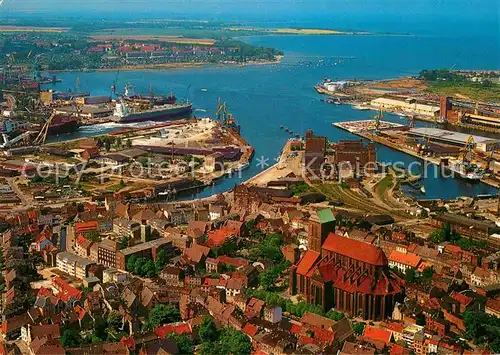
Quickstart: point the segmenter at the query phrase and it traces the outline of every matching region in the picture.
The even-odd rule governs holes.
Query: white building
[[[76,255],[69,252],[59,252],[56,257],[56,267],[60,270],[72,276],[82,280],[87,276],[87,272],[91,265],[95,264],[91,261]]]
[[[264,319],[274,324],[279,323],[282,319],[282,308],[279,306],[266,306],[264,309]]]
[[[413,103],[405,101],[386,98],[378,98],[371,101],[370,105],[378,109],[378,108],[382,107],[382,109],[418,114],[433,117],[437,117],[440,111],[440,107],[423,104]]]
[[[422,260],[420,257],[412,253],[403,252],[399,250],[393,250],[388,258],[390,268],[396,268],[400,271],[404,273],[409,269],[413,269],[413,270],[417,269]]]

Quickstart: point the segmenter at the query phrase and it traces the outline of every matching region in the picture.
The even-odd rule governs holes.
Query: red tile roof
[[[445,251],[454,254],[458,254],[462,252],[462,249],[458,246],[452,244],[448,244],[446,245],[445,246]]]
[[[135,350],[136,348],[136,346],[135,339],[131,336],[128,338],[124,336],[123,336],[120,341],[123,344],[130,350]]]
[[[85,309],[78,305],[76,305],[74,309],[77,315],[79,320],[83,320],[84,316],[85,318],[86,313]]]
[[[325,344],[331,344],[334,340],[334,332],[325,329],[321,329],[316,327],[314,327],[313,332],[314,333],[313,338],[320,343]]]
[[[189,323],[181,323],[183,324],[171,325],[166,325],[155,329],[155,331],[154,331],[158,338],[163,339],[169,334],[171,333],[182,334],[190,334],[192,333],[192,329]]]
[[[402,291],[402,280],[395,275],[391,273],[382,272],[382,275],[376,279],[367,275],[363,276],[356,272],[354,274],[349,270],[337,264],[327,263],[318,267],[319,273],[324,282],[332,282],[335,288],[341,289],[349,293],[355,293],[357,292],[365,294],[379,295],[396,294]]]
[[[390,343],[392,332],[386,329],[376,327],[368,325],[364,328],[364,332],[363,336],[370,339],[387,343]]]
[[[308,272],[320,258],[320,253],[310,250],[308,250],[299,261],[296,271],[298,275],[306,276]]]
[[[250,336],[251,337],[255,336],[258,332],[258,328],[254,325],[250,323],[246,323],[242,330],[242,332]]]
[[[473,300],[472,298],[460,293],[455,292],[451,294],[452,298],[458,301],[461,305],[468,306]]]
[[[217,261],[237,267],[244,266],[248,265],[248,261],[246,259],[240,258],[234,258],[224,255],[222,255],[217,258]]]
[[[237,235],[234,230],[223,227],[223,228],[213,231],[208,233],[207,245],[210,247],[216,247],[220,246],[224,243],[226,239]]]
[[[210,250],[210,248],[197,244],[195,244],[191,246],[193,247],[187,248],[185,249],[184,254],[186,256],[192,261],[196,263],[200,262],[203,256],[205,256],[205,257],[209,254]]]
[[[314,339],[310,337],[306,336],[301,336],[299,340],[299,343],[303,345],[306,344],[314,344]]]
[[[68,284],[62,279],[60,277],[56,277],[53,281],[54,284],[59,291],[58,295],[57,295],[62,301],[66,302],[70,300],[72,298],[79,300],[81,299],[82,294],[83,293],[74,287]]]
[[[406,355],[410,354],[410,350],[404,348],[400,345],[394,344],[391,349],[390,354],[391,355]]]
[[[296,335],[301,334],[303,327],[300,325],[296,324],[292,324],[292,326],[290,330],[291,333]]]
[[[388,259],[390,261],[409,266],[413,268],[417,268],[417,267],[421,261],[420,257],[414,254],[410,253],[404,253],[397,250],[393,250],[390,255]]]
[[[401,333],[402,333],[404,328],[403,325],[404,324],[395,323],[389,322],[391,323],[387,323],[387,329],[388,329],[394,332]]]
[[[75,231],[77,234],[82,233],[93,230],[97,230],[98,229],[98,225],[97,221],[89,221],[87,222],[76,222],[74,226]]]
[[[373,265],[383,266],[387,264],[387,259],[382,250],[374,245],[351,239],[343,237],[334,233],[330,233],[324,243],[322,249],[339,254]]]

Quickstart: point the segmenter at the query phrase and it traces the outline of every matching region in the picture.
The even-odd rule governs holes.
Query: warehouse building
[[[440,112],[440,106],[433,106],[425,104],[420,104],[413,100],[400,100],[385,98],[378,98],[371,101],[370,105],[377,108],[381,107],[386,110],[391,110],[403,112],[412,113],[423,115],[431,117],[438,117]]]
[[[434,142],[464,147],[466,144],[471,136],[475,144],[473,148],[479,151],[484,152],[492,151],[500,148],[500,140],[481,136],[467,134],[429,127],[424,127],[420,128],[413,128],[408,131],[408,136],[418,137],[422,137],[426,139],[429,139]]]

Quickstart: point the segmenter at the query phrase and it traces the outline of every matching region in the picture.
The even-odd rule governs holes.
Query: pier
[[[339,128],[366,139],[386,146],[393,149],[404,153],[423,161],[431,163],[435,165],[440,166],[441,161],[440,157],[419,154],[417,150],[410,149],[404,139],[410,137],[412,131],[405,126],[388,122],[380,121],[379,131],[375,132],[375,120],[367,120],[365,121],[354,121],[332,123],[332,125]],[[486,177],[480,180],[482,182],[496,188],[500,187],[499,181],[497,179],[490,177]],[[458,148],[454,148],[457,152],[459,152]],[[448,147],[440,146],[445,149]],[[491,143],[489,139],[487,143]]]

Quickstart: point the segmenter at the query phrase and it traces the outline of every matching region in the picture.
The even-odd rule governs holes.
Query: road
[[[7,178],[7,182],[11,188],[16,194],[24,207],[29,207],[33,205],[33,200],[31,199],[28,200],[24,194],[21,190],[18,185],[17,177],[13,178]]]

